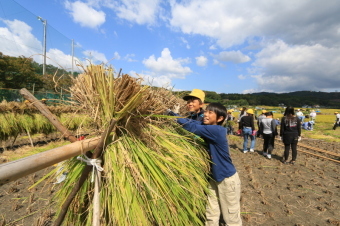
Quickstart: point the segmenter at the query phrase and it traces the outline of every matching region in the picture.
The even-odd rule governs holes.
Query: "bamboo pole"
[[[49,121],[56,127],[56,129],[62,133],[64,137],[68,139],[72,142],[76,142],[77,140],[78,139],[74,136],[72,134],[65,126],[63,126],[55,115],[51,113],[49,109],[42,103],[38,100],[25,88],[24,88],[19,91],[22,96],[26,99],[30,101]]]
[[[0,186],[9,182],[20,178],[40,170],[57,163],[78,155],[84,154],[86,152],[94,149],[98,144],[100,140],[100,136],[95,138],[89,139],[75,142],[61,147],[56,148],[27,157],[6,163],[0,165]]]

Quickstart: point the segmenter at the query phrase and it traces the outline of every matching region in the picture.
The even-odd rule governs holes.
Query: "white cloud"
[[[121,57],[118,52],[114,52],[114,57],[112,57],[116,60],[119,60]]]
[[[340,16],[339,12],[340,2],[337,0],[328,0],[326,4],[321,1],[302,0],[296,1],[290,1],[272,0],[274,1],[260,0],[256,1],[250,0],[231,0],[227,1],[223,0],[190,0],[186,1],[171,1],[172,12],[170,20],[170,25],[186,34],[197,34],[213,38],[217,40],[217,44],[223,48],[227,48],[236,45],[241,44],[253,37],[266,37],[271,38],[284,37],[284,41],[290,44],[312,44],[319,43],[325,46],[331,45],[335,43],[339,44],[340,40],[337,32],[340,24]]]
[[[33,36],[32,32],[32,28],[23,21],[15,20],[12,21],[8,20],[0,20],[8,27],[0,27],[0,51],[5,55],[14,56],[19,57],[17,56],[22,56],[29,57],[35,54],[42,54],[42,44],[37,38]],[[32,56],[37,62],[41,62],[42,56]]]
[[[247,76],[243,75],[238,75],[238,77],[241,81],[242,80],[246,79]]]
[[[142,84],[147,85],[153,86],[166,88],[170,88],[172,87],[170,78],[166,76],[153,76],[149,74],[143,74],[145,73],[139,74],[138,74],[134,71],[130,71],[129,74],[130,75],[134,77],[142,78],[143,80]]]
[[[257,90],[253,89],[249,89],[245,90],[241,93],[245,94],[249,94],[259,92]]]
[[[200,56],[195,58],[196,59],[196,63],[197,65],[202,67],[207,65],[208,59],[207,58],[203,56]]]
[[[279,92],[284,91],[307,90],[321,90],[340,87],[340,81],[339,77],[340,73],[340,48],[338,47],[329,48],[318,44],[310,46],[306,45],[289,45],[281,40],[267,45],[263,50],[256,54],[256,59],[251,70],[252,72],[258,75],[253,77],[256,79],[260,90],[265,90]]]
[[[160,8],[159,3],[160,5],[160,0],[142,0],[144,1],[136,0],[118,0],[120,1],[116,1],[112,2],[108,1],[104,4],[105,6],[110,8],[116,12],[118,17],[141,25],[144,24],[152,25],[156,23],[157,16],[159,12]]]
[[[103,53],[101,53],[95,50],[86,50],[82,52],[92,63],[96,64],[107,63],[108,61]]]
[[[14,56],[16,57],[21,56],[30,57],[39,64],[43,63],[42,43],[32,34],[32,28],[23,21],[15,20],[12,21],[8,20],[2,20],[8,27],[0,27],[0,51],[5,55]],[[66,70],[71,70],[71,65],[72,59],[71,55],[68,55],[57,49],[50,48],[46,53],[46,64],[50,64],[57,67],[61,67]]]
[[[170,50],[168,48],[164,48],[162,52],[161,51],[161,56],[156,59],[154,55],[150,56],[148,59],[144,59],[143,62],[144,65],[155,74],[159,76],[166,76],[170,78],[185,78],[185,76],[193,72],[192,71],[189,67],[182,66],[184,65],[181,64],[186,64],[190,62],[190,60],[188,59],[174,59],[172,58]]]
[[[188,42],[185,38],[181,37],[181,41],[185,44],[187,49],[190,49],[191,48]]]
[[[65,8],[70,11],[70,14],[75,22],[80,24],[83,27],[97,28],[103,24],[103,22],[104,24],[106,19],[106,15],[103,11],[99,11],[93,8],[89,5],[83,2],[79,1],[72,2],[68,1],[65,1]]]
[[[243,63],[247,62],[251,60],[248,56],[243,54],[242,52],[238,50],[239,51],[223,51],[218,54],[213,56],[218,59],[220,61],[228,62],[239,63]]]
[[[135,54],[127,54],[124,58],[126,61],[131,62],[137,62],[137,60],[133,59],[135,56]]]

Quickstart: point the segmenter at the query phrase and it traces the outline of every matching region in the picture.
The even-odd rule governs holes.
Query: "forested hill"
[[[237,94],[235,93],[231,94],[219,93],[208,91],[204,91],[206,94],[206,98],[205,102],[220,102],[226,105],[249,106],[259,105],[272,106],[276,106],[281,105],[298,107],[307,106],[314,106],[318,105],[323,107],[336,108],[340,108],[340,92],[333,92],[329,93],[325,92],[301,91],[292,92],[288,93],[270,93],[266,92],[247,94]]]

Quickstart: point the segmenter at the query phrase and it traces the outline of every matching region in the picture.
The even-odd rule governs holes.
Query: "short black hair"
[[[266,112],[265,115],[266,116],[273,116],[273,115],[272,111],[268,111],[270,112]]]
[[[200,104],[203,104],[202,100],[200,98],[192,96],[189,96],[185,99],[188,103],[190,101],[191,102],[195,100],[198,100]]]
[[[206,110],[212,111],[216,113],[217,117],[217,119],[222,116],[223,118],[224,119],[219,122],[217,122],[218,125],[222,125],[227,116],[227,112],[226,107],[219,103],[210,103],[206,108]]]

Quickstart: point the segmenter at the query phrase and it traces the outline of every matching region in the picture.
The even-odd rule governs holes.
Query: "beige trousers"
[[[226,178],[221,182],[217,182],[213,180],[209,180],[209,187],[210,193],[208,196],[208,201],[206,215],[206,226],[219,226],[220,214],[222,214],[224,220],[228,226],[238,226],[242,225],[242,222],[240,214],[240,203],[241,183],[237,171],[232,177]]]

